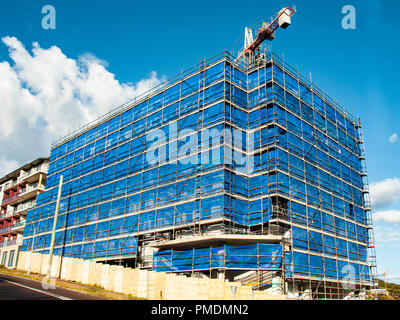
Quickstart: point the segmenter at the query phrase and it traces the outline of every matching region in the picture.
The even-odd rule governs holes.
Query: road
[[[42,283],[38,281],[19,277],[0,273],[0,300],[101,300],[101,298],[87,294],[63,288],[58,288],[46,290],[42,287]]]

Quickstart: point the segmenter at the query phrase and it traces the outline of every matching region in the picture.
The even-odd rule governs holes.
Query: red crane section
[[[290,25],[291,21],[291,17],[297,10],[287,7],[281,10],[272,22],[268,24],[264,23],[260,29],[256,39],[245,49],[243,53],[245,54],[250,52],[254,54],[256,49],[261,45],[263,41],[268,40],[274,40],[274,33],[276,29],[280,27],[286,29]]]

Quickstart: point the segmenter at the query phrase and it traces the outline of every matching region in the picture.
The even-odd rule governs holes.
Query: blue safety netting
[[[341,280],[358,282],[361,281],[372,282],[372,276],[370,268],[368,264],[363,264],[332,258],[328,258],[320,255],[316,255],[293,251],[295,252],[285,252],[285,275],[288,277],[293,277],[297,276],[304,277],[310,277],[318,279],[322,279],[324,278],[334,280]]]
[[[257,270],[261,269],[268,270],[277,270],[282,268],[282,246],[279,244],[264,244],[258,243],[258,244],[243,246],[223,246],[198,249],[198,248],[187,250],[166,250],[155,252],[153,256],[153,270],[161,272],[196,271],[215,269],[224,269]]]

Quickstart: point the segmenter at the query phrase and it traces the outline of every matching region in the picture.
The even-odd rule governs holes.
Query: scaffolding
[[[36,207],[28,212],[23,249],[48,253],[58,178],[62,173],[65,181],[61,199],[54,254],[100,261],[117,261],[155,270],[216,276],[222,271],[224,277],[240,279],[258,289],[273,288],[272,279],[280,277],[281,291],[296,298],[309,299],[344,298],[374,286],[375,254],[363,141],[360,121],[278,57],[270,51],[266,50],[249,65],[238,62],[227,51],[201,63],[173,79],[114,110],[97,121],[70,134],[52,145],[46,192],[38,196]],[[213,235],[252,235],[252,242],[244,244],[227,238],[214,246],[204,241],[190,247],[160,247],[161,243]],[[240,131],[245,138],[240,146],[233,145],[228,133],[209,140],[201,135],[207,130],[221,132]],[[253,163],[251,170],[244,170],[230,159],[234,151]],[[264,244],[257,236],[277,236],[272,243]],[[265,254],[260,251],[280,247],[279,254]],[[157,160],[153,164],[145,157],[151,152]],[[278,261],[273,268],[264,267],[273,261]],[[157,145],[151,138],[157,134]],[[180,147],[190,152],[179,153]],[[213,161],[200,161],[211,157]]]

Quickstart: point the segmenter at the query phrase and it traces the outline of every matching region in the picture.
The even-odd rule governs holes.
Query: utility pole
[[[57,199],[55,212],[53,225],[51,243],[47,269],[46,276],[47,279],[50,279],[51,267],[53,255],[54,246],[55,238],[55,233],[57,224],[59,209],[59,205],[61,196],[63,180],[63,175],[61,175],[60,178],[59,183],[58,194]]]

